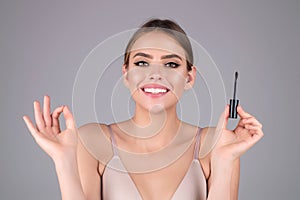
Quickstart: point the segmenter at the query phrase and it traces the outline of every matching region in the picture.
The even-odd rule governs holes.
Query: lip
[[[140,86],[140,90],[143,91],[141,92],[147,96],[154,98],[162,97],[163,96],[167,94],[170,90],[168,87],[162,85],[156,84],[152,83],[154,84],[146,84],[141,87]],[[159,93],[155,94],[151,93],[148,93],[144,91],[144,88],[150,88],[165,89],[168,91],[164,93]]]
[[[146,88],[154,88],[161,89],[165,89],[169,91],[170,89],[168,87],[158,84],[153,83],[151,84],[146,84],[142,86],[141,85],[141,89]]]

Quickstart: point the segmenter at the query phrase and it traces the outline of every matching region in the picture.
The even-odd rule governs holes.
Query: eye
[[[133,63],[137,66],[149,66],[149,63],[148,63],[144,61],[140,61]]]
[[[169,62],[165,64],[165,66],[173,68],[176,68],[180,66],[180,65],[174,62]]]

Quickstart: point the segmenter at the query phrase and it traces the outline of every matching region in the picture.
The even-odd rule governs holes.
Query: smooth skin
[[[54,161],[60,185],[63,200],[71,199],[77,200],[92,199],[100,199],[100,184],[99,163],[87,152],[78,139],[78,129],[76,128],[74,119],[68,107],[64,106],[57,107],[50,116],[50,98],[45,95],[44,100],[43,112],[42,112],[38,101],[34,101],[34,112],[36,123],[36,127],[27,116],[22,117],[35,140],[39,145]],[[237,195],[239,174],[239,157],[254,145],[263,136],[262,125],[251,115],[243,110],[241,106],[238,106],[238,113],[240,117],[238,125],[233,131],[226,129],[229,113],[229,106],[227,105],[225,110],[222,114],[216,128],[211,128],[223,132],[218,143],[214,149],[201,163],[210,162],[211,168],[209,179],[209,195],[208,199],[237,199]],[[58,117],[63,113],[66,124],[66,130],[60,131]],[[209,131],[205,127],[202,138]]]
[[[42,110],[39,101],[34,101],[34,109],[35,125],[27,115],[23,118],[29,130],[37,143],[54,161],[63,200],[101,200],[101,177],[105,168],[105,163],[101,162],[91,155],[79,139],[79,134],[87,134],[96,129],[95,126],[100,126],[104,136],[109,137],[107,125],[103,124],[88,124],[77,129],[73,115],[67,106],[56,107],[51,114],[50,96],[45,96]],[[147,60],[151,67],[151,63],[155,63],[155,67],[145,71],[145,77],[141,76],[140,80],[130,78],[138,78],[137,74],[130,75],[130,70],[140,67],[132,65],[134,59],[130,59],[129,67],[123,66],[124,81],[130,90],[136,103],[136,113],[132,119],[121,123],[126,125],[133,122],[142,126],[151,124],[149,112],[151,108],[151,101],[153,104],[161,103],[164,107],[167,118],[161,130],[153,137],[146,140],[134,139],[118,129],[118,123],[112,125],[116,138],[119,147],[128,151],[145,153],[157,150],[167,145],[174,136],[179,125],[183,126],[185,135],[196,128],[178,119],[176,113],[176,106],[183,91],[192,87],[195,81],[196,69],[193,65],[192,71],[187,71],[185,61],[172,58],[169,62],[182,62],[180,68],[172,69],[184,79],[174,79],[175,75],[168,77],[171,73],[164,73],[157,65],[164,67],[169,66],[167,59],[160,59],[168,52],[148,49],[147,52],[153,57]],[[239,105],[237,109],[240,119],[236,128],[232,131],[226,128],[229,115],[229,107],[227,104],[216,127],[203,128],[201,136],[201,146],[207,134],[220,134],[217,144],[210,153],[203,158],[199,157],[203,171],[208,183],[208,200],[238,200],[239,171],[240,167],[239,158],[249,149],[263,137],[262,125],[257,119],[248,113]],[[163,169],[152,173],[138,175],[130,174],[144,199],[170,199],[188,168],[193,157],[194,142],[178,161]],[[147,102],[134,86],[140,85],[141,81],[159,81],[174,88],[174,93],[167,94],[162,98]],[[162,50],[172,46],[172,53],[182,56],[182,48],[166,35],[155,36],[160,33],[155,33],[142,36],[140,41],[137,40],[136,46],[145,47],[144,41],[153,44],[159,37],[163,40],[156,45],[164,44],[166,47],[159,46]],[[61,130],[59,124],[59,117],[62,113],[66,123],[66,130]],[[169,190],[160,190],[159,183],[171,185]],[[158,108],[152,116],[154,122],[156,117],[160,117],[161,112]],[[107,155],[107,162],[112,155],[111,148]],[[188,88],[185,84],[183,80],[188,80]],[[139,58],[140,62],[146,58]],[[134,128],[128,132],[135,132]]]

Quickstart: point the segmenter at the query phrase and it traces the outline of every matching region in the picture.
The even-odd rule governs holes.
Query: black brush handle
[[[237,99],[230,99],[230,103],[229,118],[231,118],[236,119],[238,114],[237,113],[237,107],[239,103],[239,100]]]

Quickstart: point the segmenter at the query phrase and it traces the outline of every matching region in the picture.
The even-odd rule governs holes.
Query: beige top
[[[126,170],[120,158],[119,158],[116,144],[113,133],[110,126],[109,127],[110,133],[114,154],[111,160],[109,161],[103,174],[103,200],[118,200],[120,199],[125,200],[143,200],[139,192],[130,176]],[[184,199],[195,200],[206,200],[206,181],[199,160],[198,161],[201,128],[198,128],[196,139],[197,140],[195,145],[194,152],[194,157],[191,164],[190,164],[189,168],[180,184],[172,196],[172,200],[180,200]]]

